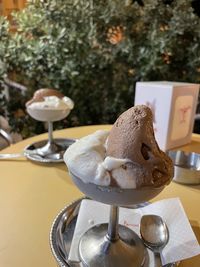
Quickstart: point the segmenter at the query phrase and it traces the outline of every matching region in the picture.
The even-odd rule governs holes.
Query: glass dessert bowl
[[[48,140],[46,145],[38,149],[37,148],[37,153],[42,156],[51,156],[53,159],[54,155],[57,160],[58,157],[63,158],[63,151],[60,155],[59,153],[62,149],[58,144],[54,142],[53,135],[53,122],[61,120],[67,117],[72,109],[73,109],[74,105],[73,101],[69,98],[65,96],[58,91],[53,89],[38,89],[35,93],[32,99],[26,103],[26,108],[29,115],[34,119],[39,121],[48,123]]]
[[[84,183],[82,179],[70,171],[70,175],[72,179],[75,184],[80,190],[82,192],[88,197],[97,201],[101,202],[105,204],[121,206],[126,206],[140,204],[148,201],[152,199],[158,195],[165,187],[166,186],[162,186],[157,188],[148,187],[140,188],[131,188],[125,189],[117,187],[105,186],[99,185],[92,183]]]
[[[53,122],[61,120],[67,117],[69,114],[71,110],[69,108],[61,109],[52,109],[34,108],[27,107],[27,111],[30,116],[36,120],[44,122]]]
[[[150,200],[160,193],[171,180],[173,176],[173,167],[171,159],[163,152],[159,148],[155,140],[153,131],[152,114],[149,108],[145,106],[136,106],[125,112],[117,119],[110,132],[100,131],[78,140],[65,152],[64,159],[73,181],[76,185],[87,197],[111,206],[108,224],[99,224],[94,226],[84,233],[80,240],[79,247],[79,256],[84,266],[91,267],[98,267],[102,266],[107,267],[147,267],[149,262],[147,251],[142,241],[137,234],[126,226],[118,224],[119,210],[119,206],[128,206],[143,203]]]

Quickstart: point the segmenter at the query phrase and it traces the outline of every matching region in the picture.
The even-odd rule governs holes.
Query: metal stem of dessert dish
[[[118,229],[118,225],[117,221],[118,223],[119,214],[119,210],[117,206],[111,206],[110,214],[110,218],[108,226],[108,230],[107,237],[110,241],[115,241],[119,239]]]
[[[61,145],[56,144],[53,138],[53,122],[49,121],[48,122],[48,141],[46,145],[42,147],[37,149],[38,154],[42,156],[51,155],[52,159],[53,158],[55,154],[55,159],[59,158],[58,157],[59,152],[62,150],[60,146]],[[64,157],[63,156],[63,150],[61,155],[60,153],[60,158]]]
[[[53,143],[53,123],[49,121],[48,124],[48,137],[49,143]]]

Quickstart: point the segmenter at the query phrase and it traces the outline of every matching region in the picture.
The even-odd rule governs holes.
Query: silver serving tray
[[[68,257],[72,240],[76,224],[78,212],[79,212],[80,205],[83,198],[81,198],[72,203],[67,206],[62,210],[60,212],[55,219],[52,225],[52,227],[50,233],[50,244],[51,250],[54,256],[56,261],[60,267],[83,267],[82,263],[80,261],[79,263],[75,262],[73,263],[68,261]],[[168,264],[164,266],[166,267],[177,267],[179,263],[171,263],[173,264]],[[149,250],[148,249],[149,256],[150,258],[154,257],[153,253]],[[152,267],[150,266],[144,266],[147,267]]]
[[[36,153],[28,153],[35,150],[41,148],[47,144],[48,140],[40,140],[42,141],[38,141],[31,144],[26,147],[25,146],[24,153],[25,155],[29,160],[40,163],[58,163],[63,162],[63,158],[55,159],[54,157],[50,158],[46,156],[42,156]],[[64,154],[64,153],[69,146],[75,142],[75,139],[68,139],[60,138],[57,138],[53,139],[55,143],[59,145],[60,149],[58,152],[62,154]]]

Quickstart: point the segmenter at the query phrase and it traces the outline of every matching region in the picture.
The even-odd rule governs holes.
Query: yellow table
[[[48,165],[40,165],[27,160],[24,158],[6,161],[0,160],[0,267],[53,267],[57,266],[53,256],[52,256],[49,244],[49,235],[52,223],[55,217],[60,211],[65,206],[82,195],[80,191],[74,186],[68,174],[67,169],[64,163]],[[200,243],[200,186],[185,186],[172,182],[155,200],[174,197],[180,198],[195,233]],[[98,129],[110,129],[110,125],[100,125],[98,126],[89,126],[66,129],[54,132],[54,137],[61,138],[78,138],[93,132]],[[43,134],[29,139],[24,140],[0,152],[3,153],[17,153],[22,151],[24,147],[36,141],[42,140],[47,138],[47,134]],[[183,147],[184,150],[200,152],[200,136],[194,134],[192,144]],[[200,255],[182,262],[179,267],[200,267]]]

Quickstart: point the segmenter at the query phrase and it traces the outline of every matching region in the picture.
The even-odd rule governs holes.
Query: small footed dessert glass
[[[35,93],[32,99],[26,103],[27,112],[30,116],[36,120],[43,122],[48,122],[48,140],[46,145],[42,147],[37,149],[38,154],[45,157],[45,156],[53,158],[58,159],[63,157],[63,152],[61,153],[59,152],[63,149],[54,141],[53,136],[53,122],[62,120],[68,116],[71,110],[74,106],[73,101],[56,90],[52,89],[38,89]]]

